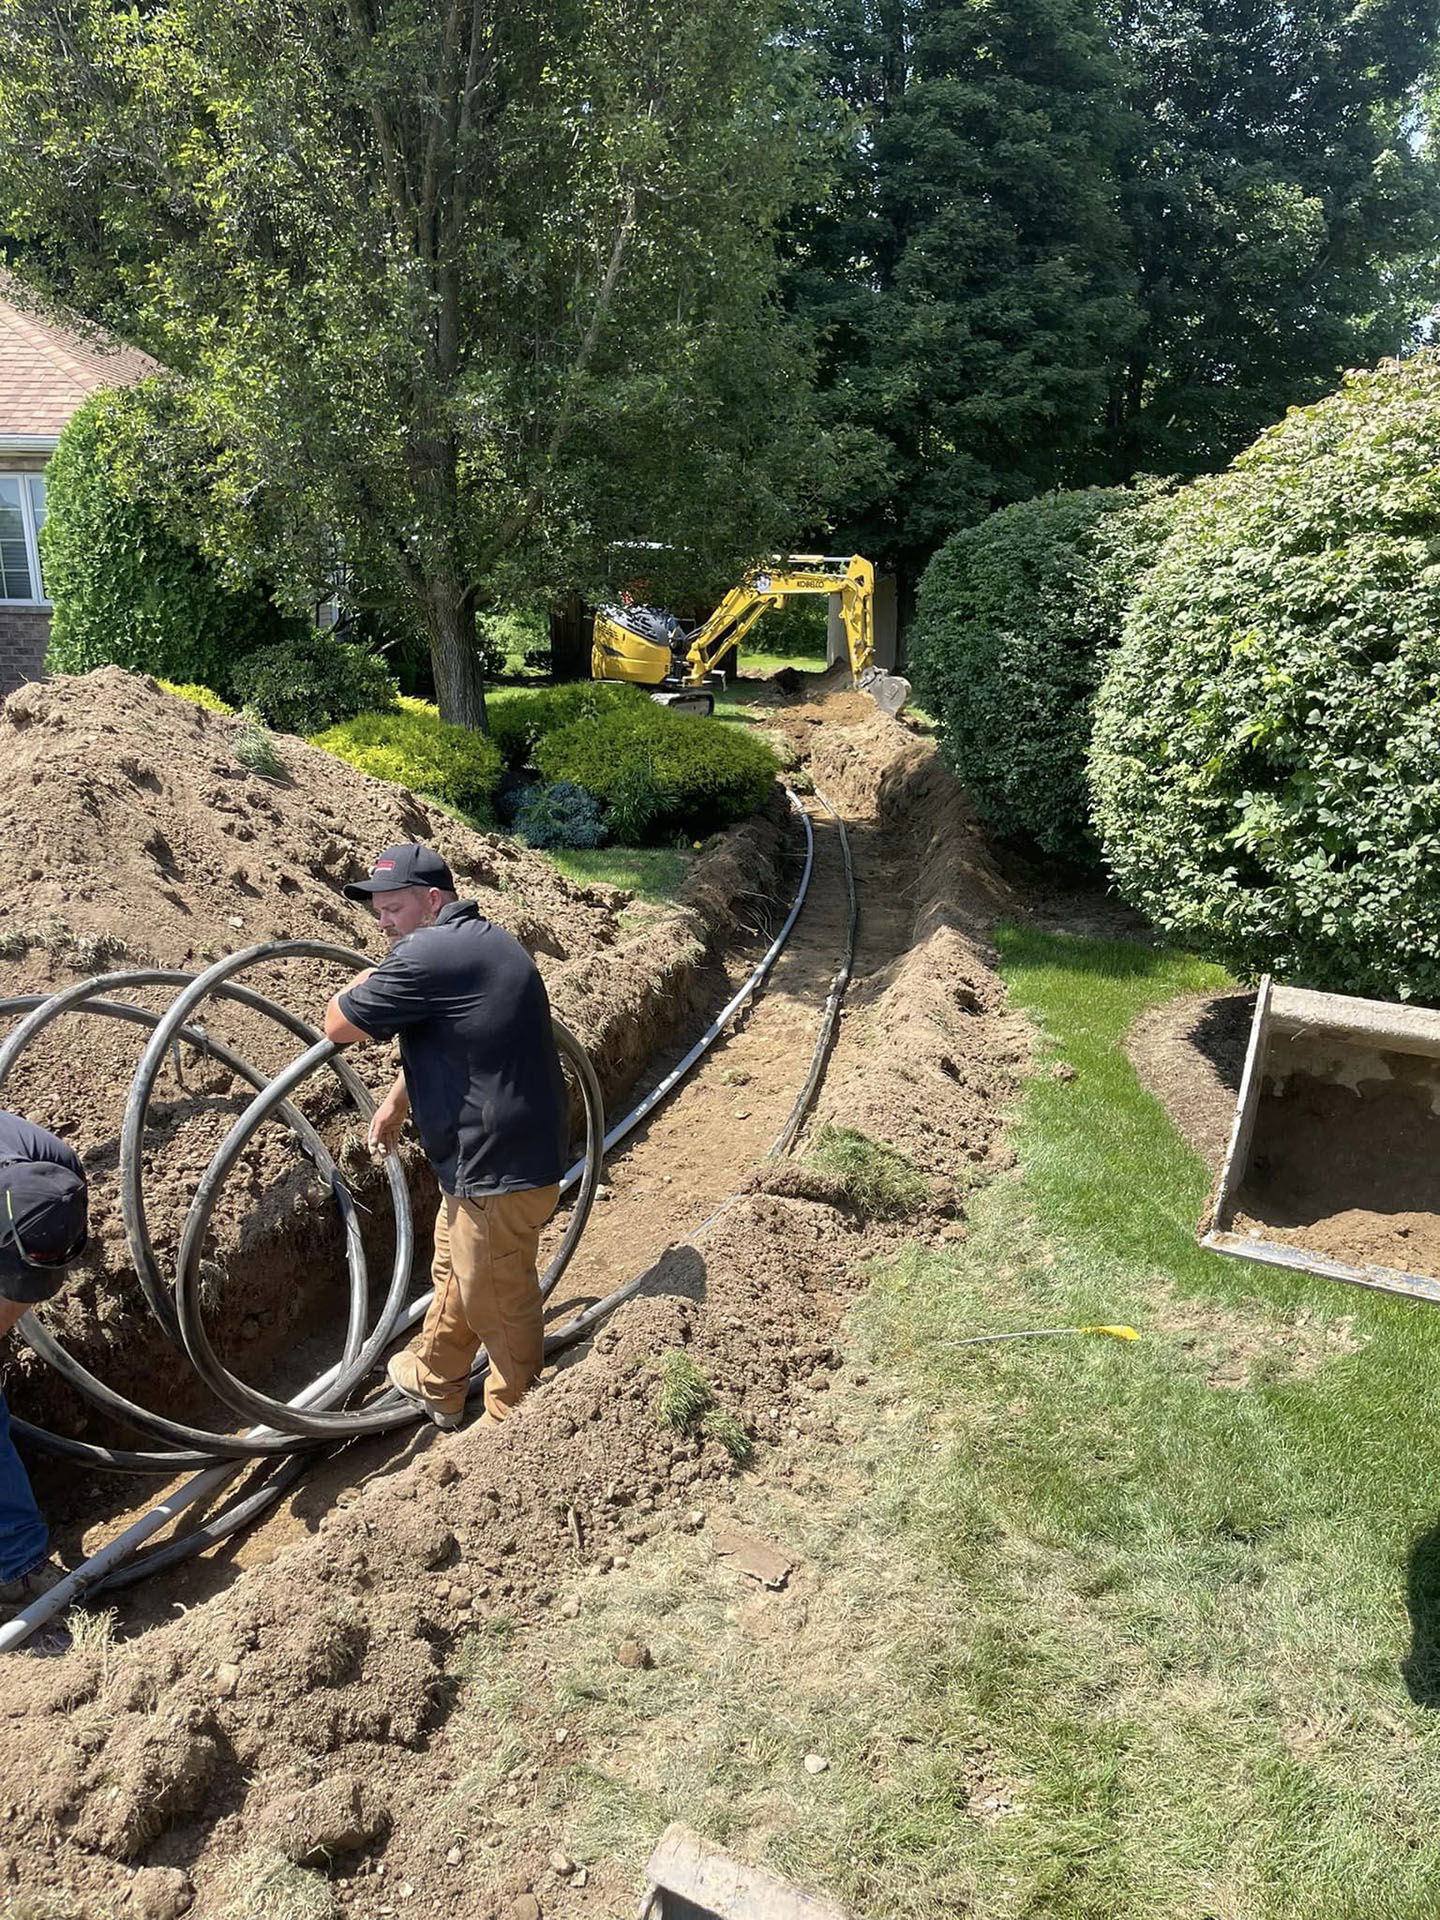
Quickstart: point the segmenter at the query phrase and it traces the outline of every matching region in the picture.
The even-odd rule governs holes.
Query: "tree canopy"
[[[1131,117],[1120,166],[1121,202],[1141,323],[1112,383],[1107,443],[1115,469],[1192,473],[1219,468],[1292,405],[1317,399],[1336,385],[1342,371],[1402,351],[1440,292],[1440,178],[1425,126],[1425,90],[1433,86],[1440,15],[1413,0],[1378,0],[1361,8],[1333,0],[1120,0],[1113,25]]]
[[[0,210],[28,284],[146,347],[185,380],[195,436],[210,451],[215,543],[241,537],[247,562],[311,602],[341,575],[427,631],[442,711],[476,725],[486,718],[473,634],[477,607],[613,573],[615,541],[649,541],[651,573],[724,566],[774,540],[804,493],[806,364],[772,299],[774,221],[798,194],[807,142],[803,97],[764,0],[557,0],[274,0],[246,9],[212,0],[117,11],[105,0],[0,0]]]
[[[1115,168],[1124,133],[1120,67],[1090,0],[998,0],[984,7],[946,0],[827,0],[816,34],[830,85],[861,121],[829,198],[796,222],[791,297],[823,336],[821,382],[825,413],[846,454],[835,511],[849,543],[914,577],[930,553],[957,527],[1068,478],[1105,407],[1108,361],[1126,345],[1135,318],[1127,298],[1124,231],[1114,208]]]
[[[1440,20],[1413,0],[1380,0],[1359,10],[1334,0],[954,0],[818,0],[810,30],[829,88],[857,121],[832,193],[797,216],[792,237],[791,300],[821,334],[820,395],[843,456],[833,507],[842,539],[911,575],[955,529],[1050,487],[1116,483],[1140,471],[1194,474],[1219,467],[1287,409],[1333,388],[1344,368],[1399,351],[1440,295],[1440,177],[1425,122]]]

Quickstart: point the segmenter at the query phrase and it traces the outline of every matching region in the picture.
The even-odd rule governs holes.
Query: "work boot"
[[[8,1621],[66,1578],[66,1570],[50,1560],[45,1560],[15,1579],[0,1584],[0,1619]],[[38,1628],[12,1651],[38,1657],[60,1657],[71,1649],[73,1642],[69,1630],[57,1620],[51,1620]]]
[[[0,1584],[0,1608],[6,1609],[6,1617],[22,1611],[43,1594],[51,1590],[67,1577],[66,1570],[47,1558],[38,1563],[24,1574]]]
[[[418,1363],[413,1353],[406,1349],[393,1355],[387,1365],[387,1377],[391,1385],[408,1401],[422,1411],[438,1427],[444,1430],[453,1430],[461,1426],[464,1416],[464,1407],[451,1411],[444,1410],[424,1393],[418,1381]]]

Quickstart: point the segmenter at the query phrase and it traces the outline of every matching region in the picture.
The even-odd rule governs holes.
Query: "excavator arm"
[[[870,562],[858,556],[834,558],[796,554],[749,572],[728,594],[708,620],[689,637],[687,685],[700,686],[730,649],[740,644],[767,609],[781,607],[791,596],[839,594],[852,674],[858,685],[874,664],[874,569]]]
[[[910,695],[908,681],[876,671],[874,660],[874,568],[861,556],[790,555],[749,571],[698,629],[684,635],[674,618],[651,609],[602,608],[596,615],[592,670],[597,679],[620,680],[650,687],[656,700],[694,710],[711,711],[718,663],[744,641],[763,613],[801,595],[837,596],[854,686],[866,688],[886,712],[897,713]]]

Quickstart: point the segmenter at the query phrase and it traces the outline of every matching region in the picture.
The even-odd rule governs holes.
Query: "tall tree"
[[[602,573],[615,540],[650,540],[696,567],[735,560],[772,540],[798,480],[793,427],[807,372],[772,298],[774,220],[798,194],[804,95],[763,0],[166,0],[131,10],[100,0],[0,0],[0,221],[23,241],[15,265],[32,287],[143,345],[185,379],[198,439],[215,448],[211,487],[267,572],[303,601],[342,565],[427,632],[443,714],[483,726],[485,697],[474,644],[476,610],[523,589],[579,584]]]
[[[1132,325],[1114,168],[1124,135],[1119,75],[1104,27],[1087,0],[829,0],[820,35],[829,84],[855,115],[856,131],[832,196],[792,231],[792,298],[821,334],[823,404],[845,457],[834,516],[844,537],[914,580],[931,551],[951,532],[992,508],[1078,476],[1104,409],[1109,367]]]
[[[1125,70],[1132,134],[1122,159],[1123,198],[1143,325],[1115,372],[1107,422],[1113,470],[1198,471],[1222,464],[1292,406],[1333,389],[1342,370],[1402,351],[1417,321],[1440,298],[1440,177],[1422,113],[1424,89],[1434,84],[1440,14],[1425,0],[1201,0],[1117,0],[1112,29]]]

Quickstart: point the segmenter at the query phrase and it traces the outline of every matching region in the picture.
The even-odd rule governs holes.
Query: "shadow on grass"
[[[1440,1707],[1440,1524],[1435,1524],[1413,1542],[1408,1558],[1406,1603],[1411,1623],[1411,1648],[1401,1664],[1401,1674],[1408,1693],[1416,1705],[1432,1710]]]
[[[1114,980],[1118,978],[1145,979],[1165,976],[1174,971],[1176,951],[1133,940],[1112,940],[1054,932],[1003,923],[995,928],[995,942],[1006,968],[1042,968]]]

